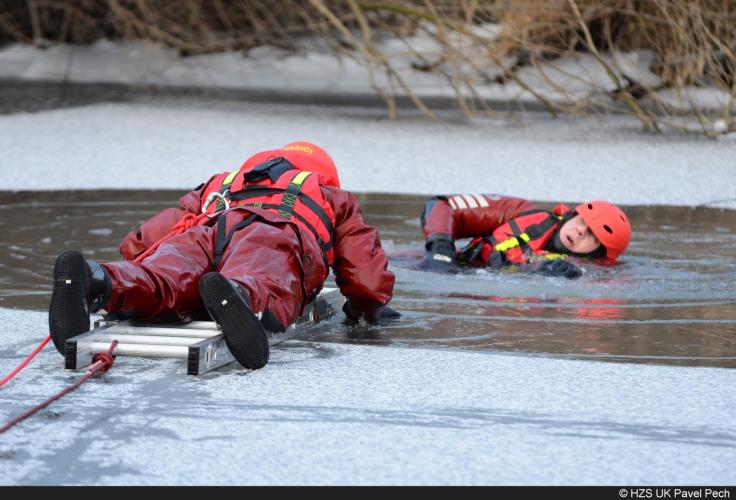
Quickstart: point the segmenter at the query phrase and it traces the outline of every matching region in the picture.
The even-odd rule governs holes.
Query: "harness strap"
[[[303,184],[307,178],[311,175],[311,173],[302,171],[297,174],[290,182],[282,196],[282,200],[278,210],[280,215],[288,219],[290,219]]]
[[[539,223],[532,225],[526,229],[526,232],[530,237],[533,240],[537,239],[551,229],[557,224],[562,221],[566,217],[563,215],[557,215],[552,213],[550,216]]]
[[[237,202],[259,197],[264,196],[268,196],[286,192],[286,189],[276,188],[272,188],[261,186],[245,186],[242,190],[231,193],[230,197],[232,201]],[[331,236],[334,232],[334,228],[329,218],[320,205],[313,199],[304,193],[299,191],[296,197],[317,215],[328,231]]]
[[[298,213],[291,214],[298,219],[314,236],[322,252],[322,257],[325,267],[329,267],[329,262],[326,254],[331,250],[333,245],[332,240],[325,242],[311,223]],[[267,204],[259,202],[249,204],[247,203],[240,206],[253,206],[258,208],[271,209],[278,209],[280,205],[272,204]]]
[[[328,262],[327,254],[333,247],[334,228],[331,220],[319,203],[301,191],[304,184],[313,172],[301,171],[296,174],[285,189],[258,185],[249,185],[248,182],[258,182],[268,177],[272,182],[276,182],[282,175],[291,170],[295,170],[294,166],[287,160],[281,157],[276,157],[262,163],[243,174],[244,186],[239,190],[232,193],[229,189],[241,170],[232,172],[226,176],[218,192],[224,197],[218,201],[215,213],[219,212],[227,208],[224,199],[233,204],[247,205],[274,210],[286,219],[295,218],[313,234],[323,253],[322,257],[326,266]],[[309,222],[306,218],[294,210],[297,201],[300,201],[319,218],[329,234],[329,240],[325,242],[313,224]],[[232,233],[226,237],[219,235],[224,233],[224,213],[218,221],[218,235],[214,266],[217,267],[225,246],[229,243]],[[237,203],[254,198],[275,196],[281,194],[281,200],[279,205],[260,202],[250,203]],[[245,227],[245,220],[235,228]]]
[[[324,242],[314,226],[304,217],[297,213],[293,213],[292,215],[305,225],[310,232],[314,235],[321,249],[326,252],[332,249],[332,241]],[[257,208],[272,209],[279,209],[280,205],[263,203],[261,202],[257,202],[253,203],[245,203],[238,206],[252,206]]]
[[[282,157],[277,157],[269,160],[258,165],[244,174],[245,181],[258,181],[268,177],[274,182],[284,173],[294,167]],[[224,202],[224,198],[229,196],[229,189],[236,178],[241,171],[239,169],[231,172],[224,179],[218,191],[223,197],[222,199],[218,199],[215,212],[219,212],[228,208]]]
[[[516,221],[514,220],[509,222],[509,227],[512,229],[514,236],[494,245],[494,252],[505,252],[509,250],[520,246],[523,247],[528,246],[528,243],[531,239],[528,233],[521,231]]]
[[[219,212],[228,208],[225,201],[229,193],[229,187],[233,182],[240,170],[235,170],[229,174],[224,180],[218,192],[223,196],[217,200],[216,205],[215,212]]]
[[[563,217],[551,214],[540,223],[529,226],[526,231],[521,232],[515,220],[510,221],[509,225],[514,232],[514,236],[495,245],[495,251],[500,252],[504,252],[520,246],[527,247],[530,241],[538,239],[557,224]]]
[[[213,258],[213,270],[217,271],[226,247],[227,247],[235,232],[248,226],[258,217],[255,213],[235,226],[226,234],[226,219],[227,213],[223,213],[219,217],[217,221],[215,250]]]
[[[484,236],[483,238],[474,244],[467,247],[461,253],[461,257],[464,262],[470,263],[481,255],[484,243],[490,244],[492,250],[488,259],[488,265],[493,268],[497,269],[503,266],[506,260],[506,252],[515,248],[520,247],[524,248],[528,247],[530,242],[541,237],[562,220],[565,216],[559,216],[553,213],[549,213],[548,217],[536,224],[529,226],[525,231],[521,231],[516,220],[512,220],[508,223],[514,235],[499,242],[491,235]],[[541,212],[539,210],[525,212],[516,217],[526,215],[530,215]]]

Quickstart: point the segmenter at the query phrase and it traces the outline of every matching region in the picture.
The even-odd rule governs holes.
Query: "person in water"
[[[250,157],[238,170],[217,174],[179,200],[179,206],[161,211],[125,237],[119,248],[124,261],[104,263],[86,261],[78,251],[63,252],[55,261],[53,290],[49,311],[49,326],[55,346],[64,355],[66,340],[90,329],[89,313],[102,310],[120,317],[164,321],[184,321],[207,314],[220,326],[232,355],[246,368],[257,369],[268,363],[269,351],[266,332],[284,331],[319,293],[331,267],[341,292],[347,299],[343,309],[350,320],[373,322],[400,315],[386,305],[391,299],[395,279],[375,228],[365,224],[356,196],[341,188],[335,163],[321,147],[305,142],[294,142],[275,150],[262,151]]]
[[[568,256],[614,261],[627,247],[631,238],[631,226],[628,218],[620,208],[606,201],[587,201],[572,209],[561,203],[551,211],[538,209],[529,201],[519,198],[489,194],[438,195],[427,201],[421,219],[426,242],[426,254],[419,267],[435,272],[456,273],[463,267],[487,267],[495,269],[516,265],[521,269],[574,279],[582,274],[580,267],[567,260]],[[463,249],[456,249],[455,241],[462,238],[473,238]]]

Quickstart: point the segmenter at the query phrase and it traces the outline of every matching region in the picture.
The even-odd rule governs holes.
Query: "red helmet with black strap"
[[[328,153],[323,149],[315,144],[304,141],[298,141],[289,143],[279,149],[270,150],[258,152],[246,160],[240,168],[240,170],[245,171],[249,170],[257,165],[276,157],[283,157],[299,170],[313,172],[319,174],[322,179],[321,185],[328,185],[340,188],[340,183],[336,167],[334,162]]]
[[[336,167],[334,161],[326,151],[319,146],[305,141],[298,141],[287,144],[280,149],[284,152],[282,156],[290,162],[298,169],[317,173],[323,178],[323,184],[340,188],[340,183]]]
[[[631,226],[628,218],[620,208],[613,204],[605,201],[590,201],[578,205],[575,210],[580,216],[596,237],[606,249],[606,258],[615,259],[627,248],[631,238]]]

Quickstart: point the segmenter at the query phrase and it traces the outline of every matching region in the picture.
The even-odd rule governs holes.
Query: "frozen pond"
[[[647,363],[736,368],[736,238],[736,211],[705,208],[661,207],[627,207],[634,227],[633,243],[618,267],[604,267],[587,264],[583,278],[573,280],[514,273],[475,271],[451,277],[418,271],[415,267],[422,254],[422,236],[418,218],[425,197],[382,194],[360,194],[365,218],[379,229],[398,281],[392,306],[403,312],[405,318],[382,328],[347,328],[337,316],[302,339],[323,342],[469,349],[522,354]],[[51,267],[56,255],[66,249],[83,249],[89,258],[104,261],[118,259],[117,244],[125,233],[156,211],[176,203],[179,191],[104,191],[0,192],[0,229],[4,236],[0,244],[0,307],[45,310],[49,301]]]
[[[628,207],[635,229],[631,248],[618,268],[587,266],[585,276],[575,281],[505,273],[477,273],[448,277],[416,271],[422,239],[418,218],[425,197],[386,194],[396,190],[420,193],[480,189],[537,199],[607,198],[627,204],[734,206],[732,139],[709,141],[688,137],[651,137],[623,117],[535,119],[517,127],[504,120],[426,122],[411,118],[393,122],[384,120],[385,110],[243,103],[184,98],[133,97],[115,88],[49,93],[46,88],[23,84],[0,92],[1,151],[0,186],[0,373],[5,374],[46,334],[51,270],[55,256],[64,249],[80,248],[92,259],[116,259],[119,238],[151,214],[169,205],[211,171],[237,166],[248,153],[304,137],[326,146],[341,167],[341,180],[350,190],[383,192],[359,195],[368,221],[378,227],[398,278],[394,303],[405,318],[382,328],[347,328],[338,316],[308,335],[274,348],[268,367],[251,373],[232,365],[200,377],[188,377],[182,361],[121,358],[112,370],[0,437],[0,484],[702,484],[733,484],[736,458],[735,337],[736,211],[699,208]],[[62,358],[49,347],[0,393],[0,419],[3,423],[77,379],[80,373],[62,370]],[[451,175],[435,166],[452,164],[462,157],[466,175]],[[96,186],[123,190],[62,191]],[[6,191],[19,188],[48,190],[42,193]]]

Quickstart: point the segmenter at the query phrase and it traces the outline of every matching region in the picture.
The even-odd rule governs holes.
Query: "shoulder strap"
[[[534,210],[523,213],[507,223],[512,231],[513,236],[499,242],[492,237],[485,240],[490,244],[492,249],[488,259],[489,265],[493,268],[497,268],[502,267],[506,259],[505,253],[517,247],[526,248],[531,242],[540,238],[562,220],[565,216],[559,216],[550,212],[538,210]],[[526,215],[532,215],[543,211],[549,215],[537,224],[531,225],[522,231],[518,225],[517,218]],[[479,249],[473,255],[477,257]]]
[[[282,196],[281,203],[278,210],[280,215],[288,219],[291,218],[295,204],[304,182],[311,174],[311,172],[302,171],[293,177]]]

